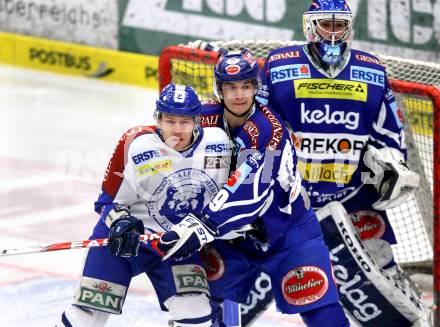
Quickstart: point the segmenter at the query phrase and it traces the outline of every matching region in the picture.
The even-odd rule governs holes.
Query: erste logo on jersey
[[[231,149],[231,147],[229,143],[210,143],[212,144],[207,144],[205,147],[205,152],[210,153],[230,153]]]
[[[132,156],[132,158],[133,162],[137,165],[142,162],[150,159],[156,157],[158,157],[167,155],[167,151],[163,149],[159,149],[161,150],[148,150],[141,153],[136,154]]]
[[[299,79],[294,81],[295,96],[298,98],[323,98],[342,99],[366,102],[368,93],[368,87],[366,83],[341,80],[321,79]]]
[[[324,110],[318,109],[306,109],[306,104],[303,102],[301,102],[301,123],[306,124],[316,124],[320,125],[324,123],[327,125],[342,125],[346,128],[350,130],[357,130],[359,126],[359,120],[360,116],[359,113],[351,112],[347,112],[340,110],[332,110],[328,104],[324,104]]]
[[[149,215],[167,232],[173,225],[179,222],[190,213],[199,214],[207,203],[218,193],[219,189],[217,185],[210,176],[201,170],[191,168],[187,168],[175,172],[164,178],[160,184],[147,200],[146,207]]]
[[[277,84],[275,83],[286,81],[298,79],[303,79],[311,77],[310,72],[310,68],[308,64],[294,64],[292,65],[287,65],[275,67],[270,69],[270,77],[272,84]]]
[[[383,88],[385,87],[385,75],[384,71],[362,67],[360,66],[351,66],[350,69],[350,79],[356,81],[363,82],[380,86]]]
[[[284,298],[287,302],[293,305],[300,306],[307,305],[315,302],[322,298],[328,292],[329,282],[327,276],[323,270],[315,266],[303,266],[289,271],[282,279],[282,290]]]
[[[366,211],[358,211],[351,214],[351,219],[362,241],[363,240],[374,238],[381,238],[385,231],[385,224],[384,220],[379,213],[374,211],[370,211],[364,210]]]

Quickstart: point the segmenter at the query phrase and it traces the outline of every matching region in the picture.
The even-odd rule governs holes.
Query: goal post
[[[397,102],[405,117],[405,133],[408,149],[408,164],[411,169],[418,172],[421,177],[421,186],[408,201],[401,206],[388,211],[398,242],[393,248],[396,260],[408,272],[425,272],[434,275],[433,282],[434,302],[440,307],[440,147],[440,90],[436,87],[440,85],[440,65],[376,54],[386,68]],[[159,84],[161,90],[169,83],[183,84],[192,86],[203,101],[213,97],[213,67],[217,59],[218,52],[204,51],[182,46],[170,46],[163,49],[159,59]],[[248,48],[258,59],[261,66],[270,50],[283,46],[304,43],[296,41],[237,41],[212,42],[215,46],[229,50]],[[440,309],[435,314],[440,325]]]

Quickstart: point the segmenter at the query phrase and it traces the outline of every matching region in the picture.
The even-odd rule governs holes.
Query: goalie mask
[[[304,34],[310,46],[309,48],[325,65],[334,66],[339,65],[343,60],[349,50],[354,33],[352,25],[353,18],[352,13],[345,0],[314,0],[307,11],[303,14],[303,24]]]

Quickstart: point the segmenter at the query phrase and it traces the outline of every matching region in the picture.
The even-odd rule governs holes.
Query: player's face
[[[332,35],[336,36],[335,37],[335,41],[336,41],[340,40],[344,33],[347,27],[347,22],[343,20],[323,19],[322,19],[318,21],[317,26],[317,30],[318,34],[326,40],[331,41],[332,39]]]
[[[221,85],[223,99],[226,107],[234,113],[239,115],[247,112],[251,106],[256,92],[256,88],[252,80],[245,81],[225,82]]]
[[[167,145],[175,150],[180,151],[184,150],[190,146],[192,141],[193,132],[195,125],[194,118],[191,116],[181,116],[171,115],[166,113],[162,113],[161,118],[159,124],[162,131],[162,136],[165,141]]]

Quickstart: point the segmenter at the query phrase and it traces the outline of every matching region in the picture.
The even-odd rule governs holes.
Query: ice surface
[[[121,134],[133,126],[153,123],[152,115],[157,91],[86,79],[21,69],[7,66],[0,66],[0,234],[0,249],[21,247],[25,245],[87,239],[98,216],[93,212],[93,203],[97,197],[107,162]],[[72,298],[82,258],[83,249],[0,258],[0,325],[5,327],[44,326],[53,326]],[[107,326],[167,326],[167,314],[160,311],[153,291],[146,277],[140,276],[133,280],[122,315],[111,317]],[[303,326],[299,317],[278,314],[273,307],[253,326],[261,327],[282,326]]]

